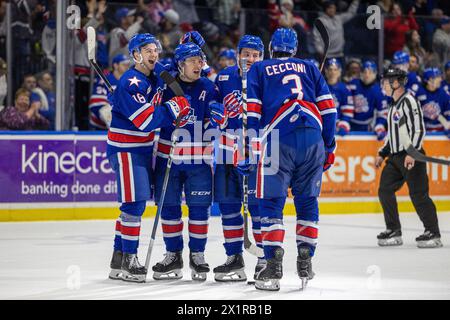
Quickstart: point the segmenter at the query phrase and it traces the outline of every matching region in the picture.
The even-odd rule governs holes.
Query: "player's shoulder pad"
[[[147,77],[133,68],[132,68],[128,70],[122,75],[122,76],[119,81],[119,87],[126,90],[130,92],[141,92],[139,91],[145,92],[147,88]]]

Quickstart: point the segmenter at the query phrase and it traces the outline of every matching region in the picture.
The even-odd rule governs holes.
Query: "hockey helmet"
[[[338,69],[342,69],[342,66],[339,60],[335,58],[330,58],[326,60],[325,67],[328,68],[333,65],[337,67]]]
[[[374,61],[370,60],[367,60],[363,62],[361,70],[369,69],[376,73],[377,73],[377,65]]]
[[[237,49],[240,54],[241,49],[246,48],[254,49],[255,50],[259,51],[261,56],[263,56],[264,52],[264,45],[260,37],[246,34],[247,35],[242,36],[238,44]]]
[[[288,53],[292,55],[296,55],[298,43],[296,31],[286,28],[278,28],[272,36],[269,46],[270,51],[272,56],[272,52],[283,52]]]
[[[182,62],[191,57],[195,57],[198,56],[205,60],[205,56],[203,52],[199,46],[192,42],[187,42],[189,43],[179,44],[176,48],[174,54],[174,61],[177,66],[180,62]]]
[[[441,71],[437,68],[428,68],[424,70],[423,74],[422,78],[423,77],[424,82],[427,82],[432,79],[435,78],[442,76],[442,75]]]
[[[129,53],[132,58],[133,56],[134,51],[136,51],[140,52],[141,47],[142,47],[148,44],[153,43],[156,45],[158,53],[162,53],[162,47],[159,41],[154,36],[149,33],[144,33],[146,34],[137,34],[130,39],[128,46]]]
[[[403,51],[396,51],[393,56],[392,64],[395,65],[400,65],[409,63],[410,58],[409,54]]]
[[[395,79],[403,86],[406,84],[407,79],[407,75],[406,71],[400,69],[395,67],[388,67],[384,72],[382,76],[382,80],[386,79],[392,84]]]

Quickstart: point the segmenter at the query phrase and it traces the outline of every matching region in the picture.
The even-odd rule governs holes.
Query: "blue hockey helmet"
[[[446,72],[449,68],[450,70],[450,61],[449,61],[444,65],[444,69]]]
[[[224,49],[226,50],[222,50],[219,54],[219,58],[226,57],[224,58],[235,60],[236,62],[236,51],[232,49]]]
[[[342,69],[342,66],[339,60],[335,58],[330,58],[326,60],[325,67],[328,68],[333,65],[340,69]]]
[[[410,58],[409,54],[403,51],[396,51],[393,56],[392,64],[395,65],[400,65],[409,63]]]
[[[371,60],[367,60],[363,62],[361,70],[364,71],[366,69],[370,69],[374,72],[377,73],[377,64],[373,61]]]
[[[112,64],[114,65],[115,64],[119,64],[123,62],[130,62],[129,56],[128,58],[127,56],[123,54],[119,54],[115,56],[114,56],[112,60]]]
[[[295,55],[297,51],[298,42],[296,33],[294,30],[286,28],[278,28],[272,36],[269,46],[270,51],[272,56],[272,52],[281,52],[290,53],[291,55]]]
[[[253,49],[259,51],[261,56],[264,54],[264,45],[260,37],[246,34],[247,35],[242,36],[239,42],[237,48],[239,54],[242,48],[247,48]]]
[[[177,66],[180,62],[182,62],[191,57],[199,56],[204,60],[205,60],[205,56],[203,52],[199,46],[192,42],[188,42],[183,44],[179,44],[176,48],[174,54],[174,61]]]
[[[437,68],[428,68],[424,70],[423,74],[422,78],[423,77],[424,82],[428,82],[431,79],[439,77],[442,75],[441,71]]]
[[[148,44],[154,43],[157,47],[158,53],[162,52],[162,48],[160,43],[159,40],[149,33],[145,33],[143,34],[137,34],[130,39],[128,46],[129,53],[132,58],[133,56],[133,52],[136,51],[140,52],[141,47],[142,47]]]
[[[318,61],[319,60],[317,60],[313,58],[309,58],[304,60],[311,62],[312,63],[318,68],[320,67],[320,65]]]

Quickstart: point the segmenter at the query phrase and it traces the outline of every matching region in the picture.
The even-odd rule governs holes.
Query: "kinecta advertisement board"
[[[48,134],[34,132],[18,133],[3,132],[0,136],[0,211],[37,207],[50,208],[67,208],[72,204],[78,207],[98,207],[105,203],[107,207],[117,207],[117,194],[116,179],[106,156],[106,136],[104,132],[97,134],[74,133]],[[343,138],[338,136],[335,165],[323,175],[322,193],[319,202],[325,213],[339,212],[344,213],[343,205],[349,212],[359,212],[357,208],[361,207],[361,212],[379,212],[380,208],[377,199],[377,192],[381,170],[375,169],[374,163],[376,154],[382,143],[377,141],[373,135],[350,135]],[[438,201],[438,209],[449,210],[450,196],[449,168],[443,165],[427,164],[431,196]],[[450,141],[445,135],[427,135],[424,147],[429,156],[450,159]],[[400,202],[408,200],[408,191],[406,185],[398,193]],[[372,209],[365,208],[364,202],[373,204]],[[355,208],[349,209],[351,203],[355,204]]]

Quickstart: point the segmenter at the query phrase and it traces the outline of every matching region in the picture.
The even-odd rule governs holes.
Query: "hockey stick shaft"
[[[175,130],[173,131],[171,139],[171,146],[168,159],[164,177],[162,189],[156,212],[155,219],[153,225],[151,236],[148,249],[145,263],[145,267],[148,272],[152,251],[155,239],[160,217],[164,202],[172,164],[173,158],[173,154],[178,140],[177,133],[180,126],[181,119],[179,116],[176,120]],[[175,78],[166,71],[162,71],[160,76],[163,80],[173,92],[177,96],[183,96],[184,92],[178,83]]]
[[[98,76],[102,79],[106,86],[109,92],[113,93],[113,89],[111,84],[104,74],[102,70],[96,61],[96,33],[95,29],[91,26],[90,25],[87,29],[87,38],[88,54],[88,58],[91,64]]]
[[[248,200],[248,176],[243,176],[243,204],[244,226],[244,248],[250,253],[255,256],[260,257],[264,255],[263,250],[252,243],[249,238],[248,223],[248,215],[249,211]],[[243,123],[243,143],[244,157],[246,154],[246,149],[247,127],[247,71],[247,59],[241,59],[242,77],[242,93],[243,111],[242,115]]]
[[[423,154],[418,150],[414,147],[409,137],[406,125],[406,121],[405,117],[402,117],[399,123],[399,133],[400,141],[403,146],[408,154],[417,161],[424,162],[428,162],[446,165],[450,166],[450,161],[448,160],[431,157],[427,156]]]
[[[445,130],[450,130],[450,124],[445,117],[441,114],[438,117],[438,121],[443,125]]]
[[[330,42],[329,38],[329,34],[325,26],[321,20],[320,19],[316,19],[314,23],[314,24],[318,31],[324,43],[324,52],[322,60],[320,64],[319,70],[322,72],[328,53]]]

